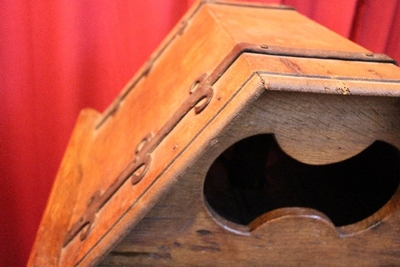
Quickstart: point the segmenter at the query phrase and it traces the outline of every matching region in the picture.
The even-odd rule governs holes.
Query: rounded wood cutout
[[[385,142],[377,141],[349,159],[334,163],[322,165],[312,165],[303,163],[291,157],[283,151],[272,134],[261,134],[246,138],[234,144],[224,151],[214,162],[209,169],[204,182],[204,194],[207,207],[217,222],[226,228],[245,234],[256,229],[265,224],[282,218],[293,217],[314,219],[329,225],[341,235],[352,234],[367,228],[395,211],[390,207],[400,203],[399,185],[400,181],[400,154],[397,148]]]

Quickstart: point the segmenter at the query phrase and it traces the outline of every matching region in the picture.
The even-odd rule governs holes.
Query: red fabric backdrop
[[[42,0],[32,1],[2,1],[0,12],[0,130],[0,266],[24,266],[26,262],[57,170],[79,111],[85,107],[92,107],[102,111],[108,106],[135,72],[194,1],[190,0],[145,0],[89,1],[72,0],[46,1]],[[379,0],[336,0],[332,1],[318,0],[259,0],[259,2],[279,3],[295,6],[298,11],[375,52],[383,52],[400,61],[400,0],[386,0],[384,4]]]

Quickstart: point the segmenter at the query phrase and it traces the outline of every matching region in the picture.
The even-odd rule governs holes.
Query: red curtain
[[[15,1],[2,1],[0,12],[0,130],[0,266],[24,266],[26,262],[57,170],[79,111],[86,106],[103,111],[193,2],[193,0],[145,1],[125,0],[109,1],[105,0],[91,1],[68,0],[50,1]],[[385,53],[400,61],[400,0],[388,0],[383,4],[381,0],[337,0],[333,1],[315,0],[260,0],[257,2],[277,3],[295,6],[298,11],[375,52]]]

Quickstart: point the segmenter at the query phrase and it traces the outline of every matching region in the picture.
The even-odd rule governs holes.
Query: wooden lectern
[[[369,51],[332,32],[299,14],[290,7],[216,1],[203,1],[196,4],[173,30],[103,115],[89,108],[81,112],[59,171],[30,257],[29,266],[227,266],[399,266],[400,259],[400,70],[392,59]]]

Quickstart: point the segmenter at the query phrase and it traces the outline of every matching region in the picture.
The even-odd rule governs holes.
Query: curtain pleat
[[[397,11],[398,0],[387,0],[384,2],[373,0],[360,0],[358,4],[358,10],[357,19],[354,21],[351,39],[365,47],[373,51],[385,52],[390,35],[395,31],[392,27],[395,17],[400,14],[395,12]]]
[[[391,23],[391,27],[388,38],[386,42],[385,50],[381,51],[387,54],[397,60],[397,62],[400,62],[400,1],[398,0],[397,3],[395,10],[393,19]]]
[[[297,11],[316,21],[321,24],[345,37],[349,36],[354,15],[355,16],[356,0],[337,0],[333,1],[315,0],[283,0],[283,4],[295,7]]]
[[[194,1],[194,0],[144,1],[120,0],[110,1],[106,0],[92,1],[65,0],[53,1],[15,1],[2,1],[0,12],[0,130],[0,249],[0,266],[25,266],[51,187],[78,113],[82,108],[89,107],[102,111],[106,108]],[[384,4],[381,0],[265,0],[260,2],[292,5],[300,12],[344,36],[348,37],[375,52],[381,52],[400,60],[400,0],[386,0]]]

